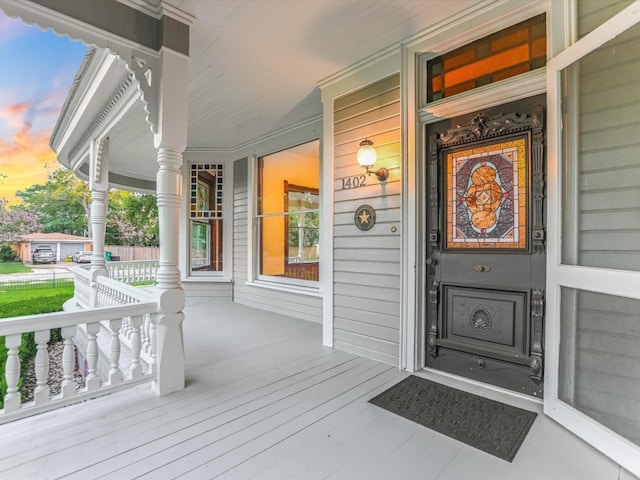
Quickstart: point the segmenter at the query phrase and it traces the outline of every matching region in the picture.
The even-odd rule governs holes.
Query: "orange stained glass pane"
[[[525,44],[529,42],[529,29],[524,29],[515,32],[509,35],[493,40],[491,44],[492,51],[496,52],[522,44]]]
[[[444,89],[445,93],[445,97],[449,97],[459,93],[461,93],[472,89],[477,87],[475,80],[467,82],[452,86],[448,86]]]
[[[540,37],[542,38],[535,39],[532,43],[532,58],[545,57],[546,55],[546,37]]]
[[[444,58],[444,67],[445,71],[447,71],[455,68],[472,62],[476,60],[475,49],[470,49],[462,52],[449,58]]]
[[[525,73],[530,70],[528,62],[523,64],[517,65],[513,67],[500,71],[496,73],[492,76],[493,81],[497,81],[509,78],[517,75],[523,73]]]
[[[437,92],[443,89],[443,79],[441,75],[437,76],[432,77],[432,88],[434,92]]]
[[[485,75],[493,73],[497,71],[529,60],[529,45],[525,45],[505,51],[501,53],[458,69],[445,73],[445,83],[447,86],[454,85]]]

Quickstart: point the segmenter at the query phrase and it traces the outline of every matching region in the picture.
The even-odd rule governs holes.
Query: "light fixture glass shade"
[[[373,142],[367,139],[365,139],[360,143],[360,147],[357,152],[357,160],[360,166],[365,167],[372,167],[375,163],[377,159],[377,152],[373,146]]]

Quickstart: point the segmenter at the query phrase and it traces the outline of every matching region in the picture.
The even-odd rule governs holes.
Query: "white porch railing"
[[[133,261],[129,262],[107,262],[105,267],[111,279],[125,284],[140,283],[155,283],[156,274],[158,267],[158,261]],[[85,308],[91,308],[91,292],[93,276],[90,265],[76,266],[71,270],[74,275],[74,298],[78,306]],[[107,284],[103,282],[103,287],[98,286],[98,297],[96,306],[106,306],[117,305],[128,302],[127,298],[131,298],[137,301],[146,300],[138,297],[139,290],[129,290],[130,294],[125,294],[120,284]],[[97,278],[107,278],[103,276]]]
[[[4,409],[0,411],[0,423],[28,416],[146,382],[155,380],[156,369],[153,359],[153,353],[149,355],[150,361],[144,361],[141,357],[144,318],[148,317],[153,323],[158,307],[156,301],[146,301],[110,307],[105,307],[73,312],[58,312],[49,314],[17,317],[0,320],[0,336],[4,336],[8,353],[5,369],[7,392],[4,398]],[[35,370],[36,384],[33,401],[22,403],[18,385],[21,369],[18,351],[21,343],[22,333],[34,332],[37,349],[35,360]],[[49,349],[50,329],[61,328],[64,345],[62,357],[63,375],[59,385],[61,394],[50,396]],[[74,339],[79,327],[86,331],[88,340],[87,346],[85,387],[78,388],[74,379],[75,355]],[[101,373],[98,369],[98,336],[105,332],[109,337],[109,370]],[[126,372],[120,365],[120,356],[123,349],[121,333],[124,324],[128,326],[131,347],[129,366]]]
[[[107,269],[112,278],[92,273],[89,266],[74,267],[74,301],[82,310],[11,318],[0,320],[0,336],[4,336],[8,353],[4,372],[8,389],[4,399],[4,409],[0,411],[0,424],[146,382],[157,380],[156,343],[156,321],[159,304],[153,292],[124,282],[154,282],[158,262],[130,262],[108,263]],[[34,332],[36,346],[35,369],[36,384],[32,401],[23,402],[18,387],[21,369],[18,352],[23,333]],[[63,375],[57,386],[51,384],[56,381],[49,374],[49,350],[50,330],[61,328],[64,346],[62,356]],[[84,387],[77,387],[74,376],[79,351],[84,359]],[[60,394],[51,395],[50,387],[59,387]]]
[[[77,304],[82,307],[85,308],[89,307],[91,296],[91,278],[92,276],[89,269],[85,267],[77,267],[72,269],[72,273],[74,274],[74,298]]]
[[[120,336],[125,345],[135,352],[151,365],[155,366],[155,325],[152,319],[157,310],[144,315],[140,318],[133,316],[127,316],[122,319],[122,327],[120,331]],[[96,307],[113,307],[122,305],[154,302],[153,293],[146,289],[132,286],[104,276],[98,276],[96,283]]]
[[[109,273],[110,278],[129,284],[136,283],[151,283],[155,282],[159,262],[156,260],[154,261],[127,261],[121,262],[119,261],[106,263],[106,268]]]

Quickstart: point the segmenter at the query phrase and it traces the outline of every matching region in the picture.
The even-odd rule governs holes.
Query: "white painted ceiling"
[[[189,148],[219,147],[233,149],[266,134],[321,113],[320,95],[317,82],[400,42],[453,15],[479,3],[474,0],[174,0],[172,4],[196,17],[191,32],[191,55],[189,93]]]
[[[467,9],[495,0],[169,0],[170,4],[194,17],[190,38],[188,137],[187,150],[202,149],[233,151],[269,134],[322,114],[322,107],[318,82],[341,72],[438,24]],[[139,105],[138,110],[129,112],[110,134],[110,167],[113,174],[133,180],[129,183],[113,182],[118,186],[138,189],[142,182],[155,182],[157,167],[153,138]],[[124,2],[154,5],[159,0],[120,0]],[[58,159],[69,166],[68,152],[59,152]],[[88,165],[84,164],[80,170],[86,176]]]

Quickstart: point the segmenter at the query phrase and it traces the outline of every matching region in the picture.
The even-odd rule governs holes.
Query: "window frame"
[[[183,280],[205,282],[228,282],[232,281],[233,263],[233,163],[225,159],[215,159],[211,153],[203,154],[199,153],[191,157],[187,157],[184,162],[183,189],[183,200],[185,208],[184,239],[182,243],[184,247],[183,260],[179,263],[185,266],[181,276]],[[223,166],[222,199],[222,217],[217,219],[222,221],[222,270],[218,271],[200,270],[193,271],[191,254],[192,246],[192,234],[194,224],[203,223],[209,220],[216,220],[216,218],[191,218],[190,214],[191,202],[191,179],[190,173],[193,164],[218,164]]]
[[[318,173],[319,183],[318,187],[309,187],[318,192],[318,208],[293,213],[302,213],[317,212],[319,216],[322,212],[322,196],[321,145],[322,139],[318,137],[307,139],[281,148],[267,151],[263,153],[254,155],[250,159],[249,190],[254,199],[250,203],[252,209],[249,213],[251,248],[249,252],[249,267],[247,281],[252,284],[306,293],[317,294],[320,290],[321,280],[307,280],[289,277],[260,274],[261,252],[260,219],[283,215],[286,225],[288,225],[288,212],[260,214],[258,209],[260,175],[259,162],[265,157],[286,151],[313,142],[318,142]],[[318,227],[319,237],[323,226],[323,220],[321,216]],[[285,238],[285,250],[288,250],[288,243]],[[318,270],[320,271],[321,257],[318,261]]]

